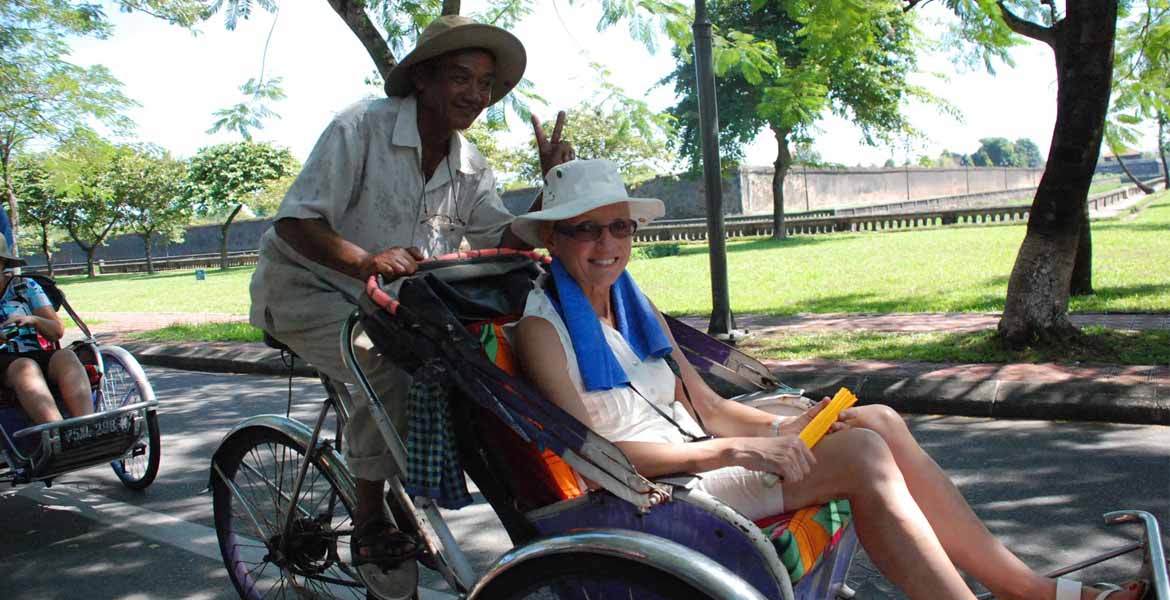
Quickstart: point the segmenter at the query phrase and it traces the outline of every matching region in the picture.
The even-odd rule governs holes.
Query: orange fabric
[[[543,479],[556,486],[554,492],[560,500],[575,498],[583,494],[576,472],[557,455],[546,448],[537,459],[535,448],[526,445],[526,451],[543,464],[545,471]],[[504,334],[501,322],[484,322],[471,325],[470,330],[480,337],[481,344],[488,358],[502,370],[512,376],[517,374],[514,356],[508,339]]]

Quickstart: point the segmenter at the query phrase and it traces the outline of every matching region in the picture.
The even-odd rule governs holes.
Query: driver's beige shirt
[[[275,218],[323,219],[342,237],[373,253],[395,246],[417,246],[427,257],[456,251],[464,237],[473,248],[496,247],[512,218],[495,192],[495,176],[476,147],[457,133],[451,137],[449,153],[424,186],[415,97],[392,97],[361,102],[341,112],[324,131],[282,203]],[[279,333],[301,331],[343,320],[353,309],[365,284],[301,256],[270,229],[261,238],[259,263],[251,281],[251,323],[279,337]]]

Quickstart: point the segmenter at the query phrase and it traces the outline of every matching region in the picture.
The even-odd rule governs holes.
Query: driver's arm
[[[324,219],[310,219],[282,218],[275,223],[276,234],[286,243],[303,256],[326,267],[363,281],[375,274],[394,276],[412,273],[416,270],[416,261],[424,258],[416,248],[393,247],[376,254],[371,254],[359,246],[347,240],[334,231]]]

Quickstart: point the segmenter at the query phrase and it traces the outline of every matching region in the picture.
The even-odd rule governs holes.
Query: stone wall
[[[220,249],[220,225],[213,224],[189,227],[182,242],[169,242],[156,236],[152,251],[153,257],[180,256],[195,254],[218,253]],[[229,251],[250,251],[258,248],[260,237],[271,223],[271,219],[235,220],[229,230]],[[122,260],[143,259],[145,255],[143,240],[138,235],[123,235],[112,238],[105,246],[98,248],[96,255],[100,260]],[[85,253],[74,242],[62,243],[58,251],[54,252],[54,264],[85,263]],[[45,265],[44,255],[38,254],[24,257],[30,265]],[[31,231],[26,230],[25,235],[31,235]]]
[[[1036,188],[1043,171],[1039,169],[986,167],[950,168],[805,169],[799,167],[790,170],[786,178],[784,191],[786,212],[804,212],[834,208],[845,208],[953,196]],[[773,206],[771,188],[773,169],[769,167],[745,167],[737,173],[742,189],[746,190],[743,214],[770,214]]]

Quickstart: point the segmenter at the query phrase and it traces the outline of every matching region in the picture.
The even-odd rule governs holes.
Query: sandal
[[[392,521],[384,516],[378,516],[356,527],[351,536],[350,544],[351,560],[367,589],[367,597],[381,599],[403,599],[416,597],[418,583],[418,567],[413,560],[421,551],[421,545],[415,537],[398,529]]]
[[[1056,595],[1055,600],[1080,600],[1082,596],[1082,592],[1084,587],[1082,583],[1077,581],[1063,578],[1056,578]],[[1095,600],[1105,600],[1110,596],[1116,592],[1125,591],[1125,588],[1109,583],[1098,583],[1091,586],[1102,590],[1095,598]],[[1138,580],[1137,584],[1144,589],[1144,584]]]

